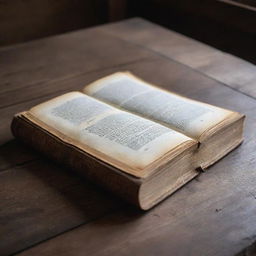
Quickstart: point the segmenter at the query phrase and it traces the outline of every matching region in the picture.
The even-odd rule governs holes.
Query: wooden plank
[[[186,91],[186,96],[193,92],[197,99],[205,100],[211,103],[219,103],[226,107],[239,110],[247,115],[247,120],[245,128],[245,140],[242,146],[231,153],[212,167],[198,178],[187,185],[154,209],[146,213],[139,212],[134,209],[124,209],[66,233],[25,251],[19,255],[25,256],[32,255],[52,255],[56,254],[67,255],[81,255],[85,253],[89,255],[213,255],[234,255],[250,244],[255,240],[256,226],[256,191],[255,186],[256,178],[255,137],[254,128],[256,124],[255,110],[256,106],[256,100],[237,92],[232,89],[201,76],[204,83],[184,83],[182,90]],[[145,67],[144,74],[150,82],[156,78],[158,74]],[[168,84],[168,66],[161,65],[161,69],[165,69],[160,80]],[[177,91],[180,85],[169,86]],[[213,87],[211,82],[216,83]]]
[[[96,28],[84,30],[38,40],[28,43],[19,45],[15,47],[2,48],[0,51],[0,78],[2,86],[1,93],[24,88],[32,84],[36,84],[39,88],[45,82],[62,78],[67,78],[79,74],[116,66],[121,64],[133,62],[149,56],[150,54],[148,50],[139,49],[129,43],[113,38],[113,36],[106,34]]]
[[[43,97],[58,93],[62,93],[64,91],[80,90],[87,84],[92,81],[90,78],[97,77],[94,79],[98,79],[97,74],[101,73],[103,74],[109,74],[109,72],[115,72],[121,69],[125,69],[133,64],[137,62],[141,62],[143,63],[147,61],[151,61],[152,57],[148,57],[133,61],[120,64],[113,66],[109,62],[109,67],[98,70],[96,70],[89,72],[83,72],[75,74],[71,76],[62,77],[58,79],[51,79],[47,81],[43,81],[38,83],[32,83],[23,87],[19,88],[19,87],[11,90],[0,93],[0,109],[10,106],[22,103]]]
[[[0,247],[0,255],[8,255],[18,251],[63,232],[104,215],[116,209],[121,205],[116,197],[110,196],[99,188],[88,183],[88,182],[69,170],[63,167],[59,167],[46,159],[40,159],[35,162],[19,167],[13,168],[0,173],[0,200],[1,204],[0,219],[1,232]]]
[[[225,53],[192,39],[175,32],[163,28],[140,18],[136,18],[126,21],[100,27],[103,31],[145,48],[150,49],[159,54],[188,66],[218,81],[249,95],[256,97],[255,84],[256,86],[256,66],[250,63],[231,55]]]
[[[251,199],[242,192],[240,196],[235,198],[229,195],[219,198],[213,193],[206,193],[209,195],[201,199],[198,204],[208,205],[206,209],[194,205],[195,201],[191,197],[191,190],[209,189],[198,184],[193,183],[182,190],[175,194],[172,198],[151,211],[145,214],[132,211],[121,212],[81,227],[52,239],[33,248],[29,249],[18,255],[26,256],[40,253],[40,255],[84,255],[84,253],[91,255],[173,255],[181,256],[186,255],[206,255],[213,256],[234,255],[244,247],[252,238],[253,230],[249,228],[251,222],[245,220],[251,215],[244,214],[245,219],[241,222],[240,217],[243,211],[242,207],[246,207],[251,203]],[[232,219],[232,226],[229,231],[226,225],[219,225],[220,219],[224,221]],[[239,233],[243,233],[244,240],[238,240]],[[236,241],[230,248],[230,240]],[[196,215],[191,223],[191,214]],[[210,186],[213,184],[200,180]],[[226,199],[230,200],[228,204],[224,203]],[[240,199],[238,206],[236,203],[236,199]],[[205,200],[212,201],[206,204]],[[227,190],[221,190],[224,194]],[[182,206],[186,203],[186,209]],[[212,182],[217,182],[214,178]],[[193,210],[195,206],[198,210]],[[255,208],[250,208],[255,212]],[[176,209],[182,209],[180,212]]]

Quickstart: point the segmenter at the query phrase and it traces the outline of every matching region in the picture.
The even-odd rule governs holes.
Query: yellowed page
[[[36,118],[65,135],[108,156],[122,162],[127,165],[141,169],[158,159],[168,152],[186,141],[193,141],[188,137],[175,131],[159,124],[130,113],[115,108],[111,106],[79,92],[71,92],[41,104],[32,108],[29,112]]]
[[[127,72],[119,72],[97,81],[84,88],[84,93],[100,100],[118,107],[140,115],[146,118],[159,122],[185,134],[195,139],[197,139],[207,130],[222,121],[234,112],[183,97],[173,93],[168,92],[151,85]]]

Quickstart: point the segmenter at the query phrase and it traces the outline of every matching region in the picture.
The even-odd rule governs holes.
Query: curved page
[[[233,112],[217,107],[180,96],[157,88],[141,80],[127,72],[119,72],[99,80],[84,88],[85,93],[110,104],[112,104],[131,112],[139,114],[144,117],[159,122],[185,134],[193,138],[198,139],[202,133],[222,121]]]

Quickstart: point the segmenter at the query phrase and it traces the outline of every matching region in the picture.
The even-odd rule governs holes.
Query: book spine
[[[90,155],[74,146],[66,143],[50,133],[21,116],[17,115],[12,119],[11,129],[14,136],[43,154],[57,162],[73,169],[91,181],[104,187],[133,204],[140,207],[139,198],[139,191],[141,183],[141,180],[124,173],[117,169]]]

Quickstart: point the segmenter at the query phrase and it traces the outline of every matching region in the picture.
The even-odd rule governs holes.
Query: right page
[[[101,79],[85,87],[83,92],[98,99],[126,110],[140,115],[144,117],[161,123],[187,135],[195,139],[199,139],[204,132],[221,122],[234,113],[234,112],[211,105],[186,98],[176,94],[158,88],[136,77],[128,72],[119,72]]]

